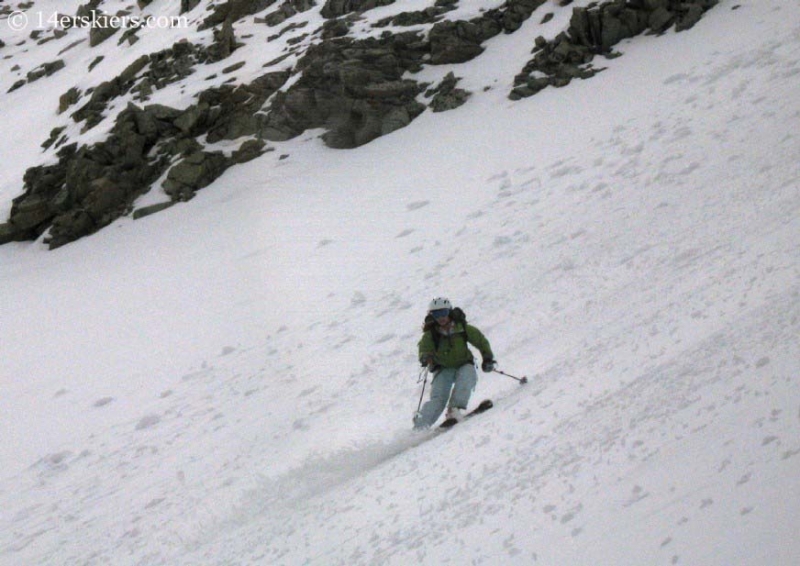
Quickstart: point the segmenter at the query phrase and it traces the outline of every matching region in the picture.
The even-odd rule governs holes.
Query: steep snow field
[[[800,3],[788,0],[721,1],[692,31],[628,40],[599,76],[513,103],[506,96],[540,26],[535,15],[520,32],[491,41],[484,56],[455,68],[474,97],[457,111],[423,115],[410,126],[353,151],[331,151],[312,133],[279,145],[277,151],[230,170],[190,202],[141,220],[123,219],[101,232],[49,253],[41,242],[0,246],[0,463],[0,565],[383,565],[387,564],[792,566],[800,563],[800,140]],[[448,295],[491,340],[503,371],[531,378],[525,387],[499,374],[482,374],[472,404],[491,396],[496,408],[446,433],[412,433],[410,422],[421,392],[415,346],[427,302],[435,295]],[[35,97],[4,95],[0,210],[6,211],[50,126]],[[566,8],[548,25],[557,30],[570,17]],[[30,88],[64,91],[43,80]]]

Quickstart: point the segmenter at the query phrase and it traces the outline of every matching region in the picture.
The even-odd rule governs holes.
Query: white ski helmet
[[[429,304],[428,313],[436,310],[445,309],[452,310],[452,305],[449,299],[442,297],[435,297]]]

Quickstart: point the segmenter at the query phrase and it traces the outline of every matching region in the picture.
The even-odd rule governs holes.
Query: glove
[[[496,366],[496,361],[490,358],[488,359],[483,360],[481,367],[484,372],[487,373],[493,372]]]
[[[436,373],[441,369],[440,365],[435,363],[434,359],[435,359],[433,355],[429,355],[424,358],[420,360],[423,367],[427,367],[428,371],[432,373]]]

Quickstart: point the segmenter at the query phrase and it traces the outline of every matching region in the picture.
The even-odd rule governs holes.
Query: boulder
[[[53,218],[55,214],[47,198],[39,195],[29,195],[19,200],[14,199],[10,219],[10,223],[19,231],[34,231],[40,226]]]
[[[180,14],[183,14],[192,10],[198,5],[199,5],[201,0],[180,0]]]
[[[139,208],[133,211],[132,216],[133,220],[137,220],[156,213],[160,212],[169,208],[175,204],[175,201],[168,201],[160,203]]]
[[[674,22],[676,18],[675,14],[663,7],[660,6],[649,14],[648,23],[649,27],[656,33],[661,33],[667,30]]]
[[[274,148],[267,150],[265,141],[258,139],[252,139],[244,142],[237,150],[232,153],[230,160],[230,164],[241,164],[252,160],[258,157],[268,151],[273,151]]]
[[[65,213],[54,218],[48,234],[44,241],[48,245],[50,249],[55,249],[82,237],[90,234],[98,228],[88,213],[82,210],[76,209]]]
[[[278,26],[288,19],[299,13],[304,12],[310,9],[315,5],[314,0],[285,0],[281,6],[275,11],[265,17],[263,21],[270,27]]]
[[[503,28],[506,33],[511,33],[519,29],[522,25],[538,7],[545,3],[548,0],[506,0],[505,9],[502,13],[502,24]]]
[[[461,63],[469,61],[480,55],[485,50],[481,45],[484,39],[484,35],[480,26],[471,22],[459,21],[455,22],[445,21],[434,25],[429,33],[430,49],[430,63],[435,65]]]
[[[119,28],[108,25],[99,25],[90,27],[89,40],[90,47],[95,47],[103,42],[118,32]]]
[[[385,6],[393,4],[396,0],[327,0],[320,13],[325,18],[330,19],[339,17],[352,12],[363,12],[381,6]]]
[[[64,68],[66,65],[62,58],[54,61],[42,64],[34,70],[27,73],[27,82],[30,83],[34,82],[39,79],[45,77],[49,77]]]
[[[700,21],[704,12],[703,6],[696,4],[691,4],[685,7],[685,11],[679,15],[675,28],[678,32],[687,30],[691,28]]]
[[[171,167],[163,184],[164,191],[175,201],[183,201],[190,200],[198,190],[207,186],[219,177],[229,165],[229,161],[222,152],[214,152],[198,151],[189,155]]]
[[[61,114],[67,110],[71,106],[77,103],[80,98],[80,91],[77,87],[73,87],[59,97],[59,104],[58,113]]]
[[[445,77],[437,88],[431,90],[428,94],[433,96],[430,106],[433,112],[441,112],[451,110],[459,107],[464,104],[471,94],[465,90],[455,87],[460,79],[456,77],[452,72]]]
[[[123,186],[119,183],[107,177],[92,180],[89,184],[89,189],[88,193],[82,202],[84,211],[93,219],[95,224],[105,224],[111,220],[107,218],[108,215],[119,216],[129,204],[126,192]]]
[[[0,246],[20,239],[20,230],[11,223],[0,223]]]
[[[229,25],[247,16],[259,13],[274,4],[277,0],[228,0],[220,4],[212,7],[212,14],[206,17],[199,27],[200,31],[218,26],[225,23]],[[196,5],[198,0],[189,0]]]

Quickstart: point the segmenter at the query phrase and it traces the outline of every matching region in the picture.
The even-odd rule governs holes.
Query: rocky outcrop
[[[229,0],[215,7],[211,15],[206,18],[199,27],[200,30],[209,29],[223,24],[227,22],[232,23],[246,16],[256,14],[272,6],[278,0]]]
[[[71,115],[75,122],[84,122],[84,131],[92,128],[104,119],[107,106],[112,100],[132,92],[134,100],[141,102],[147,101],[155,90],[159,90],[192,74],[198,65],[216,62],[225,59],[236,47],[231,28],[224,26],[216,36],[216,41],[207,47],[197,45],[187,42],[178,42],[168,49],[142,56],[133,62],[116,77],[100,84],[90,91],[90,99]],[[74,105],[77,101],[73,97],[69,102]]]
[[[330,19],[339,17],[354,12],[363,12],[381,6],[387,6],[393,4],[396,0],[327,0],[321,11],[322,17]]]
[[[260,131],[261,138],[281,142],[296,136],[308,129],[323,128],[328,131],[322,136],[327,146],[343,149],[356,147],[407,125],[426,108],[415,99],[427,86],[405,77],[405,73],[419,71],[424,64],[449,64],[469,61],[483,52],[483,42],[500,33],[514,31],[546,0],[508,0],[503,7],[488,11],[482,16],[469,21],[443,21],[433,25],[427,37],[422,33],[408,32],[361,40],[346,37],[348,26],[345,18],[334,19],[324,26],[322,42],[310,48],[298,63],[297,72],[303,74],[288,91],[279,93],[271,105],[269,115]],[[357,10],[365,10],[382,4],[373,0],[329,0],[323,9],[323,15],[333,18]],[[442,93],[433,104],[440,110],[456,107],[465,101],[469,94],[459,89],[452,89]],[[439,8],[451,9],[453,2],[441,2]]]
[[[139,57],[118,76],[84,92],[73,87],[59,98],[59,113],[75,108],[70,116],[87,130],[105,118],[110,102],[124,95],[131,102],[116,118],[108,138],[87,148],[68,143],[65,126],[54,128],[42,147],[56,149],[57,162],[30,168],[24,176],[23,194],[13,201],[9,221],[0,225],[0,244],[45,236],[51,249],[92,233],[132,210],[134,201],[160,179],[169,201],[132,212],[136,219],[189,199],[222,175],[227,168],[272,150],[267,141],[284,141],[311,129],[324,129],[323,139],[329,147],[343,149],[356,147],[407,126],[428,107],[434,112],[450,111],[466,103],[471,93],[457,87],[459,79],[451,72],[434,88],[413,78],[426,65],[450,65],[470,61],[484,52],[486,42],[501,33],[514,33],[547,0],[509,0],[469,21],[448,21],[444,15],[458,6],[458,0],[437,0],[432,6],[416,12],[404,12],[376,23],[376,27],[429,25],[425,31],[388,32],[362,40],[349,36],[350,28],[364,21],[363,12],[392,4],[395,0],[326,0],[319,12],[326,20],[318,30],[309,29],[289,39],[281,57],[263,65],[268,68],[295,55],[299,39],[315,38],[292,70],[267,73],[248,84],[235,86],[235,80],[198,93],[195,105],[181,109],[147,103],[153,92],[192,74],[197,66],[225,59],[239,47],[233,25],[243,18],[259,14],[253,23],[276,26],[317,4],[310,0],[230,0],[210,5],[199,28],[213,28],[210,46],[179,42],[168,49]],[[613,45],[637,34],[689,29],[717,0],[613,0],[574,9],[568,29],[550,41],[537,37],[533,58],[516,78],[510,98],[519,100],[549,86],[564,86],[575,78],[587,78],[601,70],[591,66],[596,56],[614,57]],[[33,70],[22,84],[58,71],[58,61]],[[237,150],[222,153],[207,146],[223,140],[242,140]],[[275,40],[308,24],[314,19],[291,22],[268,40]],[[181,13],[195,9],[200,0],[181,0]],[[223,75],[235,72],[245,61],[221,69]],[[95,10],[99,0],[92,0],[83,10]],[[420,102],[423,91],[430,105]]]
[[[375,27],[385,27],[390,25],[399,27],[403,27],[426,24],[432,24],[438,22],[443,16],[447,12],[454,10],[457,6],[459,0],[437,0],[434,5],[422,10],[410,12],[403,12],[394,16],[378,21]]]
[[[8,91],[10,93],[26,85],[34,82],[44,77],[48,77],[63,69],[66,66],[62,58],[51,62],[44,63],[27,73],[25,80],[20,80],[14,83]]]
[[[625,39],[647,32],[659,34],[674,26],[677,31],[683,31],[695,25],[706,11],[717,4],[717,0],[613,0],[598,6],[574,9],[568,30],[549,42],[540,36],[535,42],[535,56],[515,79],[515,87],[509,96],[513,101],[535,94],[548,86],[562,87],[575,78],[589,78],[601,70],[592,67],[592,62],[597,55],[613,56],[612,47]]]
[[[423,89],[415,81],[402,78],[406,71],[421,68],[421,61],[428,50],[417,34],[397,34],[385,39],[356,40],[349,38],[325,41],[311,48],[297,64],[303,74],[288,91],[279,93],[271,104],[270,111],[259,133],[267,140],[281,141],[294,137],[310,128],[324,128],[329,131],[322,137],[331,148],[351,148],[361,145],[406,125],[424,110],[424,106],[414,99]]]
[[[436,88],[427,92],[426,95],[433,97],[430,106],[433,112],[440,112],[452,110],[461,106],[466,102],[470,95],[465,89],[455,88],[460,78],[457,78],[451,71]]]
[[[249,139],[230,155],[205,150],[195,138],[204,135],[213,140],[236,139],[257,131],[260,124],[256,111],[288,78],[288,72],[266,74],[250,84],[207,91],[197,104],[183,110],[157,105],[141,107],[131,104],[118,116],[110,136],[104,141],[89,147],[67,146],[58,151],[56,164],[29,168],[24,177],[24,193],[13,201],[9,221],[0,228],[0,241],[35,239],[47,231],[46,243],[53,249],[96,231],[131,211],[134,200],[149,190],[155,181],[166,173],[163,189],[173,202],[184,201],[219,177],[229,166],[252,159],[266,151],[264,141]]]
[[[210,152],[199,150],[188,155],[171,167],[163,186],[165,193],[174,201],[186,201],[191,199],[197,191],[209,185],[220,176],[228,167],[229,161],[223,153],[218,151]]]
[[[192,10],[200,3],[200,0],[181,0],[180,5],[180,13],[183,14]],[[149,4],[152,0],[148,0]]]
[[[288,19],[298,14],[309,10],[317,4],[314,0],[285,0],[278,9],[266,16],[263,20],[268,26],[273,27],[278,26]]]

